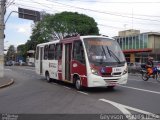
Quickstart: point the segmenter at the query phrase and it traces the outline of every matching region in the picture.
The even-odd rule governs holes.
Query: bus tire
[[[80,77],[76,78],[75,83],[75,88],[78,90],[82,90],[81,82],[79,78]]]
[[[52,81],[51,80],[48,70],[45,74],[46,79],[48,83]]]

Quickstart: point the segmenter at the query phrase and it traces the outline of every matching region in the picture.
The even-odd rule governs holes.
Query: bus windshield
[[[119,65],[118,66],[124,65],[125,61],[125,58],[123,53],[120,47],[119,48],[119,44],[114,40],[106,38],[84,38],[84,41],[88,57],[90,63],[95,65],[102,66],[112,66],[117,65],[115,66]]]

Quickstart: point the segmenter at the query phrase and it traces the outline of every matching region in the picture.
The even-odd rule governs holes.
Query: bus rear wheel
[[[51,82],[51,79],[48,71],[47,73],[46,71],[45,75],[47,82]]]

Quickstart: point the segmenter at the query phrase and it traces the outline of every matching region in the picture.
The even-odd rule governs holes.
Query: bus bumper
[[[93,74],[88,76],[88,87],[100,87],[113,86],[125,84],[127,83],[128,75],[128,73],[125,74],[117,77],[103,77],[95,75],[93,75]]]

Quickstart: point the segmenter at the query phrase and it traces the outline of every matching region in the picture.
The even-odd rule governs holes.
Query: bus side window
[[[36,60],[40,59],[39,58],[39,47],[37,47],[36,50]]]
[[[44,60],[47,60],[48,58],[48,45],[45,45],[44,50]]]
[[[76,41],[75,43],[74,41],[73,55],[73,59],[77,60],[82,63],[85,64],[84,51],[82,44],[82,42],[80,41]]]
[[[50,44],[48,50],[48,59],[51,60],[55,59],[55,45],[54,44]]]
[[[56,44],[55,54],[55,58],[56,60],[60,60],[62,57],[62,44],[58,43],[60,44]]]

